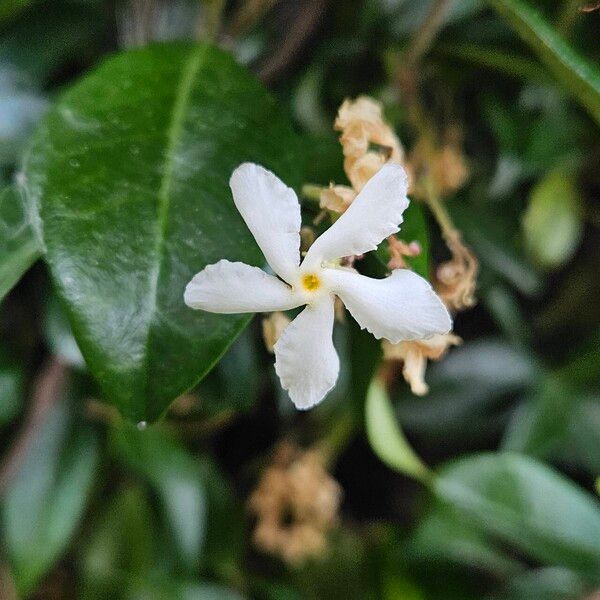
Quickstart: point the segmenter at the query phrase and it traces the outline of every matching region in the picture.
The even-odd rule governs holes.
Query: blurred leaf
[[[5,497],[2,513],[4,539],[18,589],[23,594],[30,592],[63,552],[79,523],[94,480],[99,458],[99,444],[90,427],[74,421],[74,408],[64,399],[51,409],[24,461]]]
[[[441,362],[429,364],[427,376],[430,392],[425,398],[411,396],[403,397],[398,406],[398,413],[405,430],[425,436],[438,444],[446,445],[450,443],[464,447],[465,443],[481,440],[482,436],[497,435],[504,425],[505,414],[508,409],[507,398],[520,394],[535,382],[540,375],[539,367],[528,351],[515,348],[501,339],[489,338],[480,338],[453,349]]]
[[[541,381],[529,402],[520,410],[516,412],[507,429],[503,443],[503,448],[507,450],[529,454],[540,457],[547,456],[550,450],[554,448],[564,436],[569,426],[573,405],[576,401],[577,393],[562,379],[548,375]]]
[[[157,545],[156,529],[154,525],[154,516],[146,494],[140,487],[130,487],[119,491],[108,504],[104,512],[92,527],[83,552],[82,561],[82,600],[105,600],[119,598],[123,591],[124,585],[128,578],[136,576],[142,577],[147,575],[153,567]]]
[[[494,319],[499,328],[513,344],[524,347],[529,346],[530,334],[530,325],[526,322],[525,317],[513,292],[504,284],[497,282],[488,287],[484,287],[480,285],[480,295],[486,308]]]
[[[24,9],[34,1],[32,0],[3,0],[0,6],[0,23],[12,17],[17,14]]]
[[[556,567],[549,567],[532,570],[512,578],[500,593],[492,595],[488,600],[580,600],[584,597],[586,586],[579,576],[570,570]]]
[[[387,466],[408,476],[426,483],[430,479],[430,474],[427,468],[416,454],[406,439],[399,425],[387,392],[380,382],[374,377],[367,394],[366,399],[365,413],[367,436],[374,452]]]
[[[247,315],[217,315],[189,309],[183,302],[184,285],[203,267],[224,258],[261,265],[265,261],[233,203],[227,182],[234,168],[246,159],[262,163],[291,184],[299,182],[298,140],[264,88],[222,51],[206,45],[164,44],[124,53],[110,59],[68,91],[51,112],[38,132],[25,167],[26,184],[33,205],[37,208],[50,271],[90,371],[95,375],[108,399],[130,419],[153,421],[163,413],[173,399],[204,377],[251,318]]]
[[[53,355],[59,357],[62,362],[71,366],[79,368],[85,368],[85,362],[77,344],[74,338],[66,316],[63,311],[56,296],[53,294],[47,298],[44,332],[47,343]]]
[[[571,258],[579,244],[583,229],[583,203],[573,177],[563,171],[557,170],[549,173],[532,189],[527,210],[523,218],[523,227],[526,243],[530,252],[541,265],[548,268],[555,268],[565,263]]]
[[[32,265],[41,254],[26,212],[20,188],[12,185],[0,192],[0,300],[6,295]]]
[[[600,583],[600,504],[598,500],[552,469],[530,458],[510,453],[489,453],[466,457],[445,466],[434,481],[434,490],[437,497],[454,509],[459,517],[543,563],[564,566],[581,573],[593,582]]]
[[[464,565],[471,568],[476,568],[500,578],[519,572],[524,567],[521,563],[499,547],[485,533],[470,525],[468,521],[460,518],[446,507],[437,503],[430,512],[419,522],[408,543],[407,550],[410,558],[426,565],[432,562],[450,563],[452,565]]]
[[[0,37],[0,68],[10,67],[26,74],[30,85],[41,88],[55,72],[61,68],[93,57],[94,37],[99,37],[105,30],[110,12],[96,8],[91,1],[84,6],[78,6],[72,2],[55,1],[44,2],[43,7],[35,6],[36,2],[26,10],[20,12],[16,18],[7,24]]]
[[[6,351],[2,348],[0,351],[0,426],[7,424],[15,418],[19,413],[22,407],[23,399],[24,373],[21,365],[17,364],[7,356]]]
[[[539,292],[544,282],[537,270],[524,259],[514,247],[514,241],[506,238],[506,234],[499,225],[496,218],[492,220],[488,212],[476,211],[465,205],[449,204],[448,207],[456,224],[464,233],[465,240],[473,249],[476,255],[483,265],[509,282],[517,289],[524,294],[533,295]]]
[[[585,107],[596,121],[600,123],[600,74],[596,66],[574,50],[541,15],[540,13],[523,0],[488,0],[496,10],[533,50],[544,64],[551,70],[564,87],[568,91]]]
[[[467,43],[446,44],[436,46],[436,51],[448,56],[457,58],[498,72],[505,75],[525,80],[529,82],[534,81],[547,84],[551,80],[546,71],[534,61],[516,54],[510,54],[501,48],[484,47],[481,44]]]
[[[206,533],[202,560],[209,570],[224,580],[232,581],[239,573],[245,550],[244,535],[245,526],[244,511],[230,483],[219,469],[217,465],[206,457],[202,457],[197,462],[206,488],[207,504]]]
[[[243,600],[245,599],[235,590],[211,583],[206,583],[179,581],[170,581],[161,580],[146,582],[140,581],[134,582],[123,596],[123,600]]]
[[[160,499],[160,505],[185,569],[192,572],[197,568],[204,540],[206,522],[206,500],[201,470],[193,457],[178,442],[156,427],[140,430],[130,424],[125,424],[113,430],[113,439],[116,449],[123,460],[144,477],[152,486]]]

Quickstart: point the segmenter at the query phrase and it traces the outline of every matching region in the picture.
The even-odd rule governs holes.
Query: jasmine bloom
[[[370,179],[353,202],[337,221],[314,242],[301,263],[300,256],[300,206],[295,192],[269,171],[255,164],[244,163],[235,170],[230,180],[235,204],[277,277],[244,263],[222,260],[203,269],[187,285],[184,296],[185,303],[192,308],[222,314],[283,311],[306,305],[303,311],[286,327],[275,345],[275,369],[283,386],[298,409],[308,409],[320,402],[335,385],[339,371],[339,359],[332,341],[335,294],[339,297],[359,325],[379,339],[384,338],[392,342],[425,339],[437,334],[446,334],[451,328],[451,319],[445,307],[426,280],[407,269],[395,269],[389,277],[377,280],[339,266],[339,259],[375,250],[380,241],[399,231],[402,215],[409,203],[406,196],[408,184],[406,173],[400,165],[387,163]]]

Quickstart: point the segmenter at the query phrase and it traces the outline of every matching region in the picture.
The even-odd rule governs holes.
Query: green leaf
[[[300,184],[299,143],[289,124],[262,86],[226,53],[207,45],[163,44],[124,53],[110,59],[64,94],[38,131],[24,168],[29,195],[39,215],[40,235],[46,247],[46,258],[58,293],[66,308],[80,349],[108,399],[133,421],[158,419],[173,399],[199,381],[212,367],[251,318],[246,315],[216,315],[189,309],[183,302],[184,285],[203,267],[224,258],[262,266],[264,260],[232,201],[227,181],[235,167],[247,160],[265,165],[289,184]]]
[[[124,596],[124,600],[163,600],[167,598],[171,600],[244,600],[243,596],[233,589],[210,583],[205,583],[181,581],[171,581],[161,578],[156,581],[138,581],[131,585]]]
[[[85,7],[82,3],[60,0],[43,3],[43,8],[36,6],[39,0],[33,0],[28,8],[17,15],[3,30],[0,39],[0,65],[11,67],[27,75],[30,84],[41,87],[58,71],[67,66],[71,67],[81,61],[88,62],[94,55],[95,46],[100,48],[100,43],[95,43],[94,37],[100,42],[109,22],[110,11],[103,10],[97,3],[87,2]]]
[[[17,14],[24,9],[34,1],[32,0],[3,0],[2,4],[0,4],[0,23],[12,17]]]
[[[215,463],[204,456],[197,461],[206,489],[207,503],[206,536],[202,559],[202,564],[224,580],[233,581],[239,574],[245,550],[244,535],[244,509],[237,498],[233,488]]]
[[[23,594],[28,593],[61,555],[78,525],[93,483],[99,459],[99,446],[96,436],[88,426],[73,421],[73,408],[69,402],[62,401],[53,408],[38,432],[34,445],[29,449],[26,458],[7,493],[2,509],[2,520],[4,539],[18,589]]]
[[[438,498],[452,507],[459,517],[466,519],[473,525],[507,543],[542,563],[564,566],[581,573],[594,582],[600,581],[600,505],[596,499],[552,469],[528,457],[509,453],[487,453],[463,458],[444,467],[434,481],[434,492]]]
[[[539,13],[526,2],[519,0],[488,0],[496,10],[531,48],[568,91],[584,106],[596,121],[600,123],[600,73],[595,65],[576,52]]]
[[[408,557],[420,563],[429,564],[433,562],[452,565],[463,565],[469,568],[476,568],[482,571],[498,577],[504,577],[519,572],[522,568],[522,564],[500,548],[483,532],[470,525],[468,521],[459,518],[446,507],[436,503],[432,510],[421,520],[411,536],[407,548]]]
[[[461,42],[436,46],[436,51],[444,55],[457,58],[498,72],[505,75],[531,82],[547,83],[551,80],[545,70],[534,61],[517,54],[508,54],[503,48],[486,47],[479,44]]]
[[[119,491],[107,504],[105,510],[93,524],[83,550],[81,564],[82,588],[81,592],[82,600],[104,600],[108,598],[119,598],[128,577],[145,577],[152,571],[157,555],[157,537],[154,516],[147,493],[140,487],[129,487]],[[164,548],[161,548],[161,561],[165,563]]]
[[[113,431],[113,439],[117,452],[128,465],[143,476],[158,494],[162,511],[183,564],[188,571],[192,572],[197,568],[204,540],[206,513],[206,502],[201,470],[195,459],[179,444],[172,438],[156,427],[140,430],[126,423]]]
[[[578,575],[567,569],[555,567],[549,567],[532,570],[521,574],[511,579],[500,593],[492,595],[491,600],[579,600],[585,597],[586,585]]]
[[[430,474],[427,468],[416,454],[406,439],[399,425],[386,390],[377,379],[373,379],[367,394],[365,410],[366,429],[369,442],[376,455],[389,467],[408,476],[424,482],[429,480]]]
[[[507,429],[503,443],[503,449],[528,454],[539,457],[545,457],[567,433],[573,412],[573,407],[577,399],[577,392],[569,386],[565,380],[549,375],[543,379],[534,391],[529,401],[521,410],[517,410]]]
[[[555,268],[567,262],[573,255],[580,241],[583,230],[583,203],[573,177],[561,170],[556,170],[547,174],[531,191],[527,210],[523,218],[523,228],[526,244],[531,254],[539,264],[547,268]]]
[[[40,255],[37,242],[30,224],[23,201],[20,189],[15,186],[9,186],[0,193],[0,300],[6,295],[32,265]]]

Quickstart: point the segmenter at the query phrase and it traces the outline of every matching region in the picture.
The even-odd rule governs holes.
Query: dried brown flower
[[[327,534],[336,523],[341,499],[341,488],[325,469],[322,457],[318,452],[310,450],[302,452],[289,443],[283,443],[277,449],[273,462],[264,472],[256,488],[250,496],[248,504],[250,511],[256,515],[257,523],[254,532],[254,542],[261,550],[280,557],[289,564],[298,565],[309,558],[321,555],[327,548]]]
[[[437,281],[436,290],[449,309],[457,311],[463,310],[472,306],[476,303],[475,292],[479,267],[477,258],[469,248],[465,246],[458,231],[454,231],[452,235],[446,235],[446,241],[447,245],[452,254],[452,258],[438,267],[436,274]]]
[[[368,97],[362,96],[354,100],[346,99],[340,108],[333,128],[341,133],[340,140],[344,156],[344,169],[352,187],[333,185],[321,191],[320,207],[336,212],[344,212],[372,176],[388,161],[402,163],[404,159],[404,151],[398,138],[393,130],[383,117],[382,104]]]
[[[436,335],[426,340],[405,341],[397,344],[393,344],[386,340],[382,341],[382,346],[385,360],[403,361],[403,376],[414,394],[420,396],[427,394],[429,390],[424,378],[428,360],[439,360],[446,353],[450,346],[455,346],[462,343],[462,339],[451,333],[441,335]]]
[[[387,265],[388,269],[392,270],[400,268],[409,268],[405,260],[405,257],[417,257],[421,252],[421,246],[417,241],[413,241],[407,244],[393,235],[387,238],[390,255],[390,259]]]

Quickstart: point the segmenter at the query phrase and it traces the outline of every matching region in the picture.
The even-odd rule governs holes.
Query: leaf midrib
[[[150,343],[153,320],[158,308],[158,288],[163,262],[163,251],[166,235],[166,231],[175,163],[175,153],[185,120],[186,110],[189,105],[194,80],[204,61],[208,47],[200,46],[193,49],[182,70],[175,97],[165,151],[165,165],[158,194],[157,230],[155,250],[155,267],[151,273],[150,284],[151,305],[149,307],[149,317],[144,348],[144,364],[143,371],[147,384],[150,365]]]

